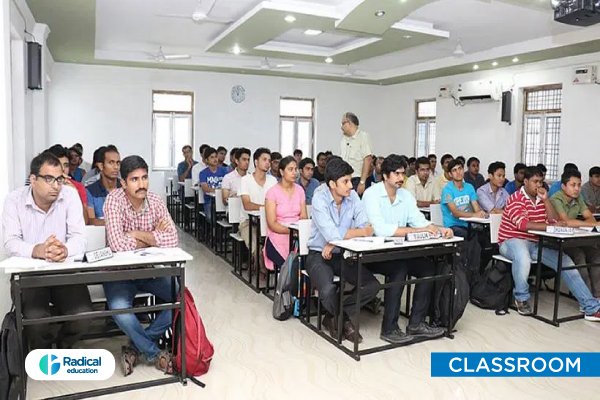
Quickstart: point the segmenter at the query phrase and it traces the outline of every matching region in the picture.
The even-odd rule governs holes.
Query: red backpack
[[[189,377],[200,376],[207,372],[214,353],[214,348],[210,341],[208,340],[202,320],[196,308],[193,296],[186,287],[185,292],[185,348],[186,366],[186,375]],[[179,327],[180,309],[175,309],[172,328],[174,333],[173,338],[172,351],[174,358],[174,370],[181,371],[182,360]]]

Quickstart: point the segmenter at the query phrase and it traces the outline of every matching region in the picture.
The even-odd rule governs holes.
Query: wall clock
[[[244,101],[245,99],[245,95],[246,95],[244,87],[240,85],[236,85],[232,87],[231,92],[231,99],[236,103],[240,103]]]

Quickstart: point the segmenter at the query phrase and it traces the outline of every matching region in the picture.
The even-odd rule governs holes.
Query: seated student
[[[79,166],[83,163],[82,156],[82,152],[80,147],[74,146],[69,149],[69,174],[74,180],[78,182],[82,182],[87,172]]]
[[[83,182],[84,186],[86,187],[100,179],[100,171],[98,167],[98,163],[100,162],[99,157],[100,153],[107,147],[105,146],[101,146],[94,151],[93,155],[93,159],[90,171],[87,172]]]
[[[68,149],[60,144],[57,144],[46,150],[56,156],[59,160],[61,164],[63,171],[63,175],[65,179],[64,185],[70,186],[75,189],[76,189],[82,204],[84,221],[86,225],[90,222],[87,213],[87,203],[88,199],[85,188],[82,183],[78,182],[74,180],[68,175],[69,167]]]
[[[475,190],[479,189],[479,188],[485,184],[485,180],[483,176],[479,173],[480,167],[480,160],[476,157],[470,157],[467,162],[467,170],[464,175],[464,181],[474,186]]]
[[[279,163],[282,158],[282,157],[281,153],[277,152],[273,152],[270,156],[270,168],[268,172],[266,173],[271,176],[272,176],[278,180],[280,180],[281,176],[279,174]]]
[[[449,169],[447,169],[450,162],[454,159],[452,155],[448,154],[444,154],[441,159],[441,168],[442,166],[441,172],[435,181],[435,188],[436,192],[441,194],[446,185],[452,180]]]
[[[235,160],[235,156],[237,152],[238,148],[236,147],[235,147],[231,149],[229,153],[229,158],[230,164],[229,162],[228,170],[229,172],[233,171],[236,167],[237,165]]]
[[[437,160],[437,156],[434,154],[429,154],[427,158],[429,159],[430,163],[431,176],[434,177],[438,175],[438,173],[436,170]]]
[[[298,166],[303,157],[303,153],[301,149],[295,149],[293,153],[293,156],[297,163]]]
[[[556,193],[560,191],[562,185],[561,180],[557,180],[551,185],[548,192],[548,196],[551,197]],[[566,163],[564,166],[563,170],[563,174],[567,172],[571,172],[578,171],[578,167],[575,164],[571,163]]]
[[[239,195],[242,201],[242,207],[240,215],[240,220],[239,231],[246,245],[252,252],[251,258],[255,256],[254,252],[256,248],[257,237],[259,232],[256,226],[252,234],[253,243],[249,243],[249,230],[248,211],[259,211],[260,207],[264,206],[266,192],[272,187],[277,184],[277,179],[267,173],[271,165],[271,153],[269,149],[265,148],[257,148],[253,154],[253,160],[255,169],[252,174],[247,174],[241,179]],[[250,265],[255,265],[252,261]]]
[[[366,181],[365,186],[367,188],[374,184],[381,182],[382,182],[383,179],[381,171],[381,166],[383,162],[384,158],[385,157],[379,156],[377,157],[373,156],[374,160],[372,168],[372,172],[369,176]]]
[[[300,161],[298,169],[299,171],[297,182],[303,189],[305,193],[305,201],[307,205],[312,205],[312,198],[315,190],[320,184],[317,180],[313,178],[314,165],[314,161],[310,158],[305,158]],[[280,165],[280,173],[283,171]]]
[[[533,311],[529,302],[530,294],[527,279],[529,275],[532,259],[537,259],[538,249],[538,244],[536,235],[527,232],[531,230],[545,230],[547,226],[555,224],[558,216],[551,203],[546,191],[541,185],[542,174],[537,167],[526,167],[524,178],[524,183],[520,190],[509,197],[502,218],[499,230],[500,253],[512,261],[512,273],[514,284],[513,294],[518,312],[523,315],[531,315]],[[585,313],[585,320],[600,321],[600,300],[594,298],[577,270],[562,271],[561,279],[565,282]],[[544,248],[541,262],[556,271],[559,253],[556,249]],[[561,266],[566,267],[575,265],[569,256],[563,254]]]
[[[104,148],[100,155],[101,159],[98,165],[101,172],[101,179],[87,187],[88,204],[86,206],[91,225],[97,225],[101,226],[105,225],[103,208],[106,198],[110,192],[120,187],[119,171],[120,169],[120,155],[117,149],[114,145],[109,145]]]
[[[200,172],[206,168],[206,161],[203,156],[205,150],[210,146],[206,144],[202,144],[199,148],[199,153],[200,159],[193,167],[191,173],[192,184],[196,187],[199,183],[199,178]]]
[[[428,207],[432,204],[439,204],[441,195],[438,191],[433,178],[430,172],[430,162],[428,158],[424,157],[419,157],[416,162],[416,174],[408,178],[405,185],[406,190],[411,193],[416,200],[418,207]]]
[[[505,188],[509,195],[511,195],[519,190],[523,186],[525,169],[527,168],[525,164],[521,163],[516,163],[513,169],[515,180],[511,181],[506,184]]]
[[[408,167],[406,171],[406,176],[408,177],[412,176],[416,174],[416,162],[417,158],[415,157],[410,157],[408,160]]]
[[[194,165],[198,163],[197,161],[193,160],[193,151],[191,145],[185,145],[182,149],[182,153],[184,157],[184,160],[178,164],[177,169],[177,173],[179,182],[183,182],[187,179],[191,179],[192,175],[192,169]]]
[[[318,152],[316,160],[317,164],[315,168],[314,167],[313,178],[314,178],[321,183],[324,182],[324,174],[325,168],[327,161],[327,155],[323,152]]]
[[[600,213],[600,166],[593,166],[589,171],[589,181],[582,186],[581,191],[584,200],[592,213]]]
[[[490,164],[488,168],[488,172],[489,182],[480,187],[477,191],[478,204],[486,213],[497,214],[501,214],[506,204],[509,194],[504,188],[505,176],[505,163],[497,161]]]
[[[228,169],[229,166],[225,163],[226,155],[227,157],[227,149],[223,146],[218,146],[217,151],[217,153],[218,165],[227,169]]]
[[[456,157],[456,160],[463,166],[463,170],[466,164],[466,160],[464,156],[460,155]]]
[[[353,190],[352,181],[353,168],[347,162],[338,157],[332,157],[327,164],[325,172],[326,182],[315,191],[312,208],[312,227],[308,243],[309,253],[306,259],[306,269],[310,277],[312,286],[318,290],[321,303],[327,312],[322,323],[329,331],[331,336],[337,339],[337,327],[334,316],[338,315],[339,301],[340,297],[337,286],[333,282],[334,275],[339,275],[342,267],[342,253],[331,242],[338,240],[373,235],[373,228],[369,225],[367,215],[357,193]],[[360,306],[355,303],[355,294],[352,293],[344,298],[343,337],[353,342],[356,337],[360,343],[363,339],[356,331],[349,317],[356,314],[362,306],[368,303],[376,296],[379,283],[368,269],[363,268],[361,277],[362,289]],[[347,264],[344,274],[346,281],[355,286],[358,278],[358,270],[355,263]]]
[[[199,184],[204,194],[204,211],[206,215],[206,220],[211,223],[211,207],[213,198],[208,193],[214,193],[216,189],[220,189],[223,178],[227,173],[227,169],[219,164],[218,159],[217,150],[211,147],[207,147],[204,152],[203,157],[206,161],[207,167],[200,172],[199,179]]]
[[[44,152],[35,157],[31,162],[29,179],[30,185],[17,189],[7,195],[4,204],[2,222],[4,249],[9,256],[43,259],[53,262],[63,262],[66,258],[82,254],[86,245],[82,205],[75,189],[64,186],[64,171],[60,161],[52,153]],[[27,318],[49,317],[56,314],[75,314],[93,311],[87,286],[78,284],[22,290],[23,315]],[[69,348],[87,331],[88,323],[87,319],[56,324],[46,324],[30,325],[24,328],[31,349],[51,348],[53,343],[58,343],[59,347]],[[54,312],[49,304],[54,304]]]
[[[436,233],[440,232],[446,237],[453,237],[452,231],[445,228],[439,228],[431,224],[418,209],[414,197],[406,190],[402,188],[406,166],[405,160],[396,155],[390,155],[384,159],[381,167],[384,181],[373,185],[365,191],[362,201],[365,207],[369,221],[372,225],[376,235],[385,237],[396,236],[403,237],[412,232],[427,232]],[[400,343],[409,340],[414,336],[434,337],[443,334],[443,328],[429,326],[425,321],[429,308],[433,287],[433,282],[416,284],[412,308],[406,334],[399,328],[398,322],[403,286],[395,286],[385,289],[384,298],[384,313],[380,339],[393,343]],[[367,264],[367,268],[373,272],[386,274],[389,282],[400,282],[406,279],[407,273],[418,278],[435,275],[435,264],[429,259],[423,257],[406,260]]]
[[[445,187],[441,196],[442,211],[444,226],[452,229],[455,235],[467,238],[467,230],[468,226],[467,222],[460,220],[461,217],[475,217],[486,218],[486,213],[480,209],[477,195],[472,185],[463,181],[464,171],[462,164],[457,160],[451,160],[447,167],[452,179]]]
[[[545,165],[541,163],[538,163],[537,166],[540,170],[542,173],[542,187],[548,191],[549,191],[549,187],[545,179],[547,171],[547,169]]]
[[[263,253],[266,268],[270,270],[278,269],[282,266],[289,254],[289,229],[282,225],[284,223],[291,223],[299,220],[308,218],[304,191],[300,185],[296,183],[296,178],[298,171],[295,158],[291,156],[287,156],[281,160],[279,164],[281,180],[267,191],[265,197],[265,211],[267,222],[267,235]]]
[[[236,153],[234,161],[231,165],[235,165],[234,170],[225,175],[222,181],[222,195],[224,204],[227,205],[229,197],[235,197],[239,194],[242,177],[246,175],[249,167],[249,162],[251,153],[249,149],[242,147],[240,148],[236,148]]]
[[[134,155],[123,158],[120,168],[122,188],[116,189],[109,194],[104,205],[107,239],[108,244],[113,251],[127,251],[147,247],[176,247],[178,243],[177,231],[166,208],[159,195],[148,191],[148,166],[142,158]],[[152,323],[145,330],[134,313],[113,315],[115,322],[131,341],[131,345],[122,347],[121,364],[125,376],[132,373],[134,367],[142,357],[161,371],[171,372],[171,356],[168,350],[159,350],[158,340],[171,325],[172,321],[171,310],[165,310],[160,312]],[[136,294],[140,292],[149,292],[165,302],[173,302],[171,280],[167,277],[108,282],[103,284],[108,306],[110,310],[131,308]]]
[[[553,195],[550,200],[559,217],[559,220],[565,222],[567,226],[576,228],[583,227],[596,227],[598,223],[586,205],[581,195],[581,173],[578,171],[567,171],[561,175],[561,190]],[[585,246],[583,247],[569,248],[564,251],[573,261],[576,265],[589,264],[600,264],[600,248],[597,246]],[[592,294],[597,298],[600,298],[600,268],[592,268],[588,269],[578,269],[589,288],[594,289]],[[577,216],[582,216],[584,220],[579,220]]]

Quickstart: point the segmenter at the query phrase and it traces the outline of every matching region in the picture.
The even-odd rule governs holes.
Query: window
[[[193,145],[193,93],[186,92],[153,91],[153,111],[152,118],[153,140],[153,161],[152,168],[156,170],[175,170],[179,161],[181,161],[181,150],[184,145]]]
[[[304,157],[313,157],[314,129],[314,99],[280,98],[280,152],[284,157],[293,154],[294,149],[301,149]]]
[[[558,162],[562,99],[562,85],[543,86],[543,87],[525,88],[524,93],[525,99],[524,103],[523,138],[523,159],[525,164],[532,165],[543,163],[547,168],[546,179],[555,181],[559,176]]]
[[[435,100],[416,101],[416,127],[415,150],[415,156],[417,157],[426,156],[435,152],[436,120],[436,107],[437,105]]]

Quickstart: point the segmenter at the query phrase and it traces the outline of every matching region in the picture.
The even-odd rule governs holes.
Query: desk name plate
[[[83,261],[86,262],[91,263],[107,259],[113,257],[113,253],[110,248],[111,247],[105,247],[103,248],[91,251],[85,253]]]
[[[406,239],[408,242],[419,241],[434,239],[441,237],[441,234],[435,235],[432,234],[428,232],[412,232],[414,233],[409,233],[406,235]]]
[[[559,234],[573,235],[575,233],[574,228],[570,227],[552,226],[547,226],[546,228],[546,232],[550,233]]]

